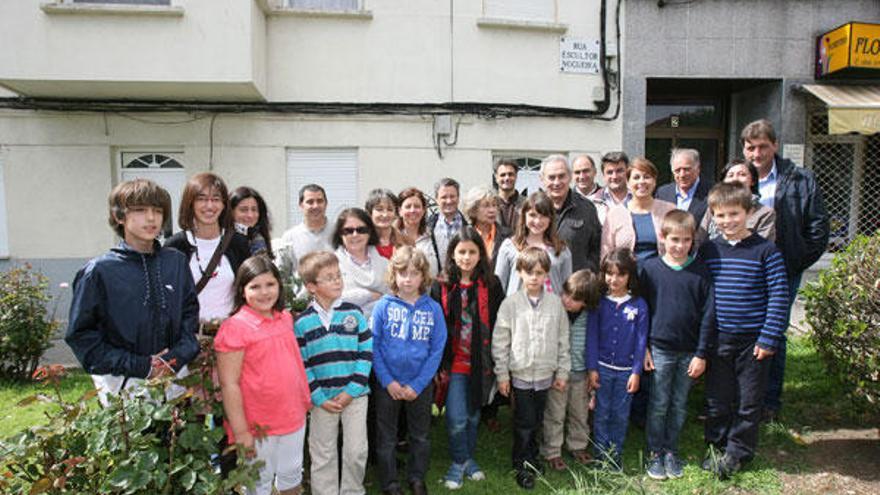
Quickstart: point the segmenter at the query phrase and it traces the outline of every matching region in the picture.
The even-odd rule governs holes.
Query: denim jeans
[[[526,461],[535,467],[539,466],[539,450],[537,436],[542,425],[548,390],[528,390],[511,387],[513,398],[512,402],[514,421],[514,440],[512,454],[513,467],[517,470],[523,469]]]
[[[651,350],[655,368],[652,377],[652,386],[648,407],[646,429],[647,452],[658,454],[668,452],[678,454],[678,440],[687,414],[687,397],[693,381],[687,374],[689,364],[694,354],[689,352],[664,350],[655,347]]]
[[[430,428],[433,397],[433,385],[429,384],[414,401],[394,400],[386,390],[380,386],[375,389],[373,394],[376,414],[376,436],[377,440],[376,457],[381,490],[390,490],[399,487],[396,449],[397,443],[398,417],[402,409],[407,417],[409,452],[407,464],[407,481],[423,481],[429,467],[430,455]]]
[[[594,415],[594,436],[597,459],[606,459],[606,454],[619,463],[627,431],[632,395],[626,391],[627,383],[632,372],[628,370],[624,371],[613,370],[600,366],[598,367],[600,386],[596,393],[596,407]]]
[[[775,411],[779,411],[782,405],[781,398],[784,382],[784,375],[786,359],[786,339],[783,338],[771,359],[770,373],[767,385],[767,389],[763,404],[765,408]],[[802,273],[791,276],[788,280],[790,293],[789,306],[789,313],[796,299],[802,277]]]
[[[480,408],[473,408],[469,399],[469,388],[470,376],[462,373],[451,373],[447,394],[445,414],[449,445],[449,452],[453,463],[462,464],[473,457],[477,439],[477,430],[480,418]]]
[[[754,337],[742,337],[719,333],[717,350],[708,361],[706,380],[707,419],[705,423],[705,436],[707,443],[714,446],[740,462],[747,462],[753,458],[757,447],[762,405],[762,399],[765,395],[771,363],[769,359],[758,361],[753,354],[756,341]]]

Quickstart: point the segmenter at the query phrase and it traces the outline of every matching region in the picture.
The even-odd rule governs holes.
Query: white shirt
[[[198,296],[199,304],[199,320],[224,319],[228,317],[233,307],[233,284],[235,275],[227,258],[224,254],[208,282]],[[201,279],[203,270],[207,267],[215,251],[219,246],[222,236],[208,240],[195,238],[188,230],[186,234],[188,242],[196,247],[196,250],[189,260],[189,265],[195,284]]]
[[[286,275],[294,273],[298,268],[298,260],[307,254],[318,251],[333,251],[332,244],[332,227],[325,220],[324,228],[315,231],[309,230],[305,223],[299,224],[285,232],[282,237],[276,256],[276,262],[280,270]]]
[[[763,179],[759,179],[759,184],[760,202],[761,204],[770,208],[774,208],[775,200],[775,195],[777,183],[777,170],[775,158],[770,173]]]

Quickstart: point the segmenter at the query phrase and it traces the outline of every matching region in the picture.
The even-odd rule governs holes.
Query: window
[[[102,4],[119,4],[142,5],[170,5],[172,0],[63,0],[63,3],[79,3]]]
[[[307,10],[343,11],[358,10],[360,9],[360,0],[288,0],[288,6],[291,8]]]
[[[163,235],[168,238],[177,227],[177,218],[181,194],[186,182],[186,173],[183,165],[179,160],[183,154],[179,152],[159,152],[123,151],[120,156],[121,169],[120,174],[121,182],[140,178],[152,180],[167,190],[171,197],[172,218],[164,220]]]
[[[6,196],[5,193],[5,165],[6,149],[0,145],[0,258],[9,258],[8,226],[7,221]]]
[[[302,213],[298,204],[299,189],[305,184],[314,183],[323,187],[327,195],[328,206],[326,215],[330,222],[334,222],[336,217],[344,208],[363,205],[357,203],[357,149],[289,149],[287,156],[288,224],[289,228],[302,222]]]
[[[556,0],[484,0],[484,17],[497,18],[525,21],[546,22],[556,22]]]

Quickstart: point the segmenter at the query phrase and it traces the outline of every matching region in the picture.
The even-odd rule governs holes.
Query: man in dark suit
[[[671,153],[670,164],[674,180],[673,183],[666,184],[657,189],[656,198],[676,204],[677,208],[691,213],[698,224],[702,220],[707,208],[707,200],[709,185],[700,180],[700,158],[698,150],[683,148],[674,148]]]

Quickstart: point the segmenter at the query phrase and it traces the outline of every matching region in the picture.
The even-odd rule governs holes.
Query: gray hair
[[[595,162],[592,157],[587,154],[581,154],[576,156],[571,160],[572,168],[573,168],[574,163],[582,159],[586,160],[590,165],[593,170],[596,171],[596,167]]]
[[[689,148],[673,148],[671,152],[670,161],[670,167],[672,167],[675,160],[680,156],[682,156],[690,159],[692,163],[699,167],[701,163],[700,160],[700,156],[698,150]]]
[[[562,162],[565,166],[566,170],[569,175],[572,175],[572,171],[571,166],[566,156],[561,154],[551,154],[542,160],[540,167],[539,172],[542,177],[544,176],[545,168],[550,164],[556,162]]]
[[[497,205],[499,200],[499,196],[496,191],[488,187],[482,186],[477,186],[470,189],[465,195],[463,203],[463,210],[465,217],[474,224],[476,220],[476,214],[478,210],[480,203],[487,199],[493,200]]]

